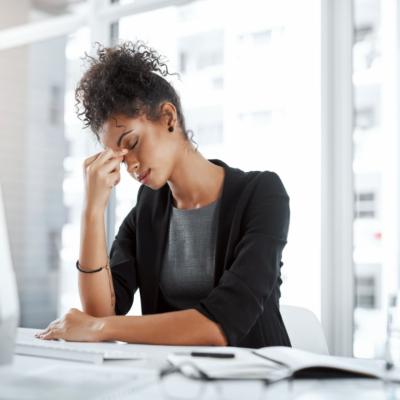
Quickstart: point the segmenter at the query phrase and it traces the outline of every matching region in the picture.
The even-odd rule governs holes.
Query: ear
[[[161,112],[162,122],[166,128],[173,126],[171,127],[175,127],[177,119],[177,114],[175,106],[172,103],[168,102],[164,102],[161,106]]]

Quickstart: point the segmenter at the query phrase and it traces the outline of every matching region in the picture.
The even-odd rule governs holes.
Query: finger
[[[40,332],[36,335],[35,336],[40,339],[41,339],[45,336],[51,332],[51,330],[45,330],[47,331]]]
[[[94,155],[90,157],[84,161],[84,171],[86,171],[90,168],[92,168],[99,164],[101,165],[104,161],[102,160],[106,160],[111,157],[112,151],[111,149],[107,149]]]
[[[84,163],[83,164],[85,169],[87,167],[92,163],[100,156],[102,152],[100,152],[96,154],[92,156],[91,156],[84,160]]]
[[[98,158],[99,161],[104,159],[105,160],[109,159],[113,155],[114,151],[110,148],[105,148],[100,154]]]
[[[118,171],[120,171],[121,164],[123,159],[121,158],[114,158],[103,165],[101,168],[105,173],[110,173]]]
[[[116,150],[110,149],[112,148],[107,148],[104,152],[103,151],[99,157],[99,161],[107,161],[113,158],[118,157],[124,156],[129,151],[126,149]]]
[[[51,328],[51,327],[49,324],[47,328],[46,328],[42,331],[35,334],[35,336],[39,336],[48,333]]]
[[[36,335],[39,336],[46,334],[51,330],[55,328],[55,325],[49,324],[47,328],[46,328],[42,331],[37,333]]]
[[[108,179],[108,185],[109,187],[113,187],[117,185],[120,181],[120,174],[117,170],[116,172],[112,173],[109,174]]]
[[[61,319],[57,319],[53,321],[49,324],[49,327],[52,327],[58,324],[60,324],[58,323],[62,320]]]
[[[61,320],[59,319],[57,319],[55,320],[50,323],[49,324],[43,331],[36,334],[35,336],[39,336],[39,335],[47,333],[49,330],[55,327],[59,324]]]
[[[124,158],[123,155],[119,155],[113,156],[110,153],[108,156],[100,157],[91,165],[99,171],[101,171],[100,170],[107,174],[108,173],[112,171],[122,163]]]
[[[58,339],[60,334],[59,335],[59,331],[54,329],[55,330],[51,330],[45,334],[40,336],[40,339],[47,340],[51,340]]]

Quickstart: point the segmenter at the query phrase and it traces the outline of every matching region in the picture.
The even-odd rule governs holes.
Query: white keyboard
[[[23,333],[18,335],[15,348],[15,354],[62,359],[100,364],[105,360],[130,360],[145,359],[147,355],[143,352],[135,351],[131,349],[123,348],[127,345],[122,343],[98,342],[100,343],[77,342],[70,342],[55,340],[44,340],[32,337],[31,330],[29,336]]]

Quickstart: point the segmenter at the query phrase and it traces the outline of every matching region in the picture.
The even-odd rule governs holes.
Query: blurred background
[[[143,40],[166,57],[170,70],[181,75],[168,78],[180,93],[187,122],[202,153],[209,158],[220,158],[232,166],[247,170],[272,170],[279,174],[289,194],[291,203],[291,222],[288,243],[284,251],[282,303],[298,305],[311,309],[323,322],[331,353],[371,358],[381,356],[385,329],[385,315],[389,295],[397,290],[399,277],[399,132],[398,115],[400,86],[398,77],[400,0],[194,0],[110,0],[0,0],[0,182],[3,188],[11,247],[21,303],[21,327],[43,327],[72,307],[80,307],[75,264],[79,251],[80,220],[83,196],[82,161],[99,150],[92,133],[84,129],[75,112],[74,90],[86,66],[82,60],[84,53],[94,53],[93,42],[111,45],[123,40]],[[123,218],[135,204],[139,185],[124,173],[121,183],[113,193],[107,213],[107,231],[110,243]],[[140,315],[140,298],[137,292],[131,314]]]

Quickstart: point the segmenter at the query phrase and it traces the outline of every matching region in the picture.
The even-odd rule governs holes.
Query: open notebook
[[[287,347],[273,346],[259,349],[230,348],[235,354],[234,358],[223,359],[202,357],[191,357],[190,355],[168,354],[168,361],[174,366],[180,368],[181,372],[192,377],[198,377],[205,376],[211,379],[264,379],[270,381],[276,381],[290,377],[311,377],[316,378],[339,377],[352,377],[383,378],[385,371],[383,362],[381,361],[321,355]],[[400,381],[400,377],[397,371],[397,375],[392,373],[391,380]]]
[[[96,364],[100,364],[105,360],[129,360],[142,359],[146,358],[146,353],[134,350],[122,343],[112,343],[102,342],[98,343],[78,342],[69,342],[54,340],[42,340],[34,337],[33,329],[19,328],[16,342],[15,351],[16,354],[60,359],[87,362]]]

